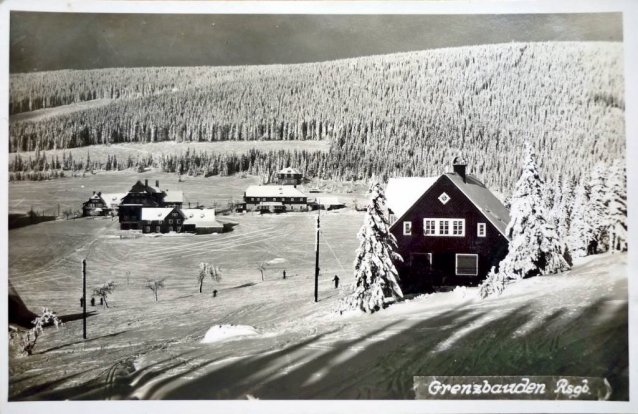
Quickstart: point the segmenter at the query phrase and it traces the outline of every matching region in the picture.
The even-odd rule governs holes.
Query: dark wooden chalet
[[[154,187],[148,185],[148,179],[144,183],[138,181],[124,197],[119,207],[119,214],[120,228],[123,230],[142,230],[142,208],[172,208],[181,209],[183,201],[183,195],[181,191],[175,191],[161,190],[157,181]]]
[[[510,219],[508,210],[476,177],[466,174],[466,163],[457,157],[454,161],[454,172],[444,174],[438,177],[390,179],[386,192],[392,234],[397,238],[398,252],[405,261],[395,263],[400,276],[402,288],[407,292],[423,292],[439,286],[475,286],[484,279],[492,266],[497,266],[507,253],[509,242],[504,233]]]
[[[291,167],[287,167],[279,171],[277,175],[278,184],[283,185],[297,185],[301,184],[303,179],[303,175],[300,171],[296,169]]]
[[[184,224],[185,216],[180,209],[172,207],[157,207],[155,208],[142,208],[141,213],[141,217],[142,225],[141,230],[145,233],[168,233],[173,232],[180,233],[184,231]]]
[[[126,194],[114,194],[112,193],[108,194],[94,191],[92,196],[83,204],[83,216],[109,216],[117,213],[119,205]]]

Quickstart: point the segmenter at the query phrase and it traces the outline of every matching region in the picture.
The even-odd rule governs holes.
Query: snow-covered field
[[[313,215],[238,216],[235,231],[214,237],[120,239],[107,237],[113,230],[109,220],[81,220],[77,222],[52,222],[10,231],[10,279],[29,307],[35,310],[46,304],[63,315],[79,312],[80,283],[79,260],[89,251],[89,280],[115,279],[119,287],[109,302],[113,308],[96,310],[88,319],[89,340],[81,340],[81,320],[71,320],[58,330],[47,328],[32,357],[10,357],[10,399],[233,399],[238,398],[289,399],[414,398],[412,378],[416,375],[575,375],[607,377],[614,390],[612,399],[628,399],[627,267],[626,254],[600,255],[577,261],[573,269],[563,274],[527,279],[507,289],[501,297],[478,301],[475,289],[422,296],[400,302],[375,315],[333,312],[344,290],[333,290],[330,280],[335,272],[348,285],[361,213],[342,211],[324,215],[320,303],[313,303]],[[212,299],[213,284],[206,280],[203,294],[197,294],[196,265],[205,260],[221,265],[224,272],[217,297]],[[141,285],[145,276],[169,276],[166,289],[159,292],[159,303]],[[262,259],[270,262],[264,282],[255,267]],[[287,269],[287,280],[281,278],[281,270]],[[213,342],[202,343],[208,333]]]

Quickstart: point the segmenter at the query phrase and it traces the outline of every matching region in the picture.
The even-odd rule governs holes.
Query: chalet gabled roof
[[[466,182],[464,182],[462,177],[454,173],[446,173],[445,175],[451,180],[482,213],[505,237],[509,239],[506,234],[506,229],[510,221],[510,217],[509,212],[499,199],[477,178],[472,175],[466,175]]]
[[[394,227],[415,205],[428,191],[432,186],[436,182],[444,176],[448,178],[475,206],[490,222],[504,236],[509,240],[506,234],[506,229],[510,220],[509,212],[501,202],[479,179],[472,175],[467,174],[465,182],[461,176],[455,173],[446,173],[441,176],[421,178],[422,181],[414,180],[414,182],[406,181],[399,184],[395,184],[390,188],[391,179],[386,190],[386,197],[388,206],[396,216],[398,220],[390,227]],[[391,206],[399,207],[400,214]],[[401,181],[410,179],[400,178]],[[420,189],[425,187],[425,191]]]
[[[402,177],[400,178],[390,178],[387,185],[385,194],[386,194],[387,205],[392,211],[396,217],[400,217],[404,215],[410,207],[414,205],[420,198],[440,177]]]
[[[184,216],[184,225],[192,224],[200,228],[223,228],[223,224],[217,221],[215,217],[215,209],[182,209],[181,211]]]
[[[181,191],[172,191],[174,190],[168,191],[167,189],[166,194],[166,195],[163,200],[166,203],[183,203],[183,192]]]
[[[263,185],[261,186],[251,186],[247,188],[245,195],[247,197],[306,197],[306,195],[292,186],[268,185]]]
[[[150,207],[148,208],[142,208],[141,221],[155,221],[164,220],[175,208],[154,208]]]
[[[124,197],[126,196],[126,193],[103,193],[101,196],[106,206],[106,207],[111,208],[115,205],[119,205]]]
[[[302,173],[298,170],[294,168],[290,167],[286,167],[279,171],[278,174],[296,174],[301,175]]]

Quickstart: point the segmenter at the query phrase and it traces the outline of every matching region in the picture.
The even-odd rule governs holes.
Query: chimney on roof
[[[464,183],[466,183],[466,169],[467,163],[464,158],[459,155],[459,156],[455,157],[453,161],[453,167],[454,173],[458,174],[463,180]]]
[[[156,187],[160,188],[159,187],[159,180],[156,180]]]
[[[97,194],[96,193],[96,191],[93,191],[93,195]]]
[[[148,179],[145,179],[145,186],[148,186]]]

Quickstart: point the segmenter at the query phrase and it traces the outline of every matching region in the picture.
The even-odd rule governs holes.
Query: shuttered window
[[[474,254],[456,254],[456,275],[475,276],[478,274],[478,255]]]

